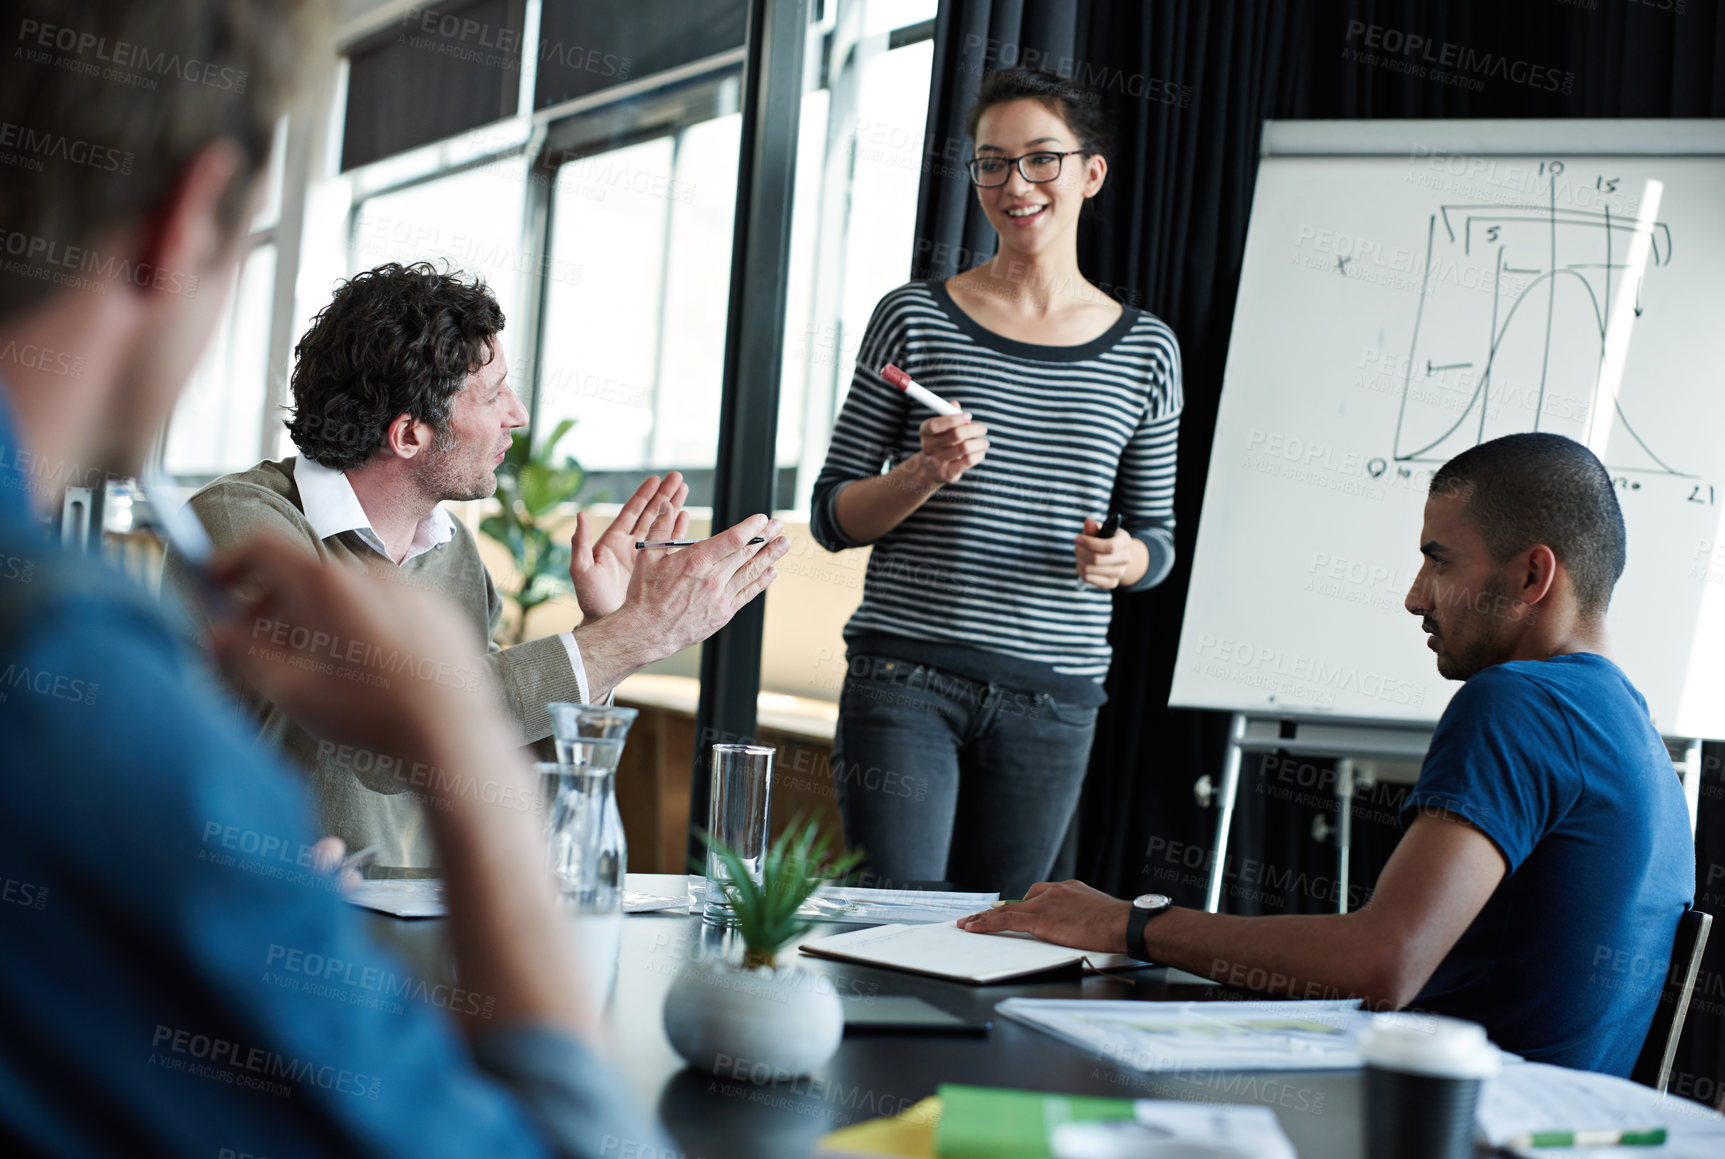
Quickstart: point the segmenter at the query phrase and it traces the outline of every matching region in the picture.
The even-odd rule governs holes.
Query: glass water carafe
[[[634,709],[573,704],[552,704],[551,709],[558,760],[537,765],[545,808],[548,861],[565,911],[572,922],[593,998],[599,1006],[608,1001],[616,976],[627,866],[627,843],[616,799],[616,773],[628,729],[638,713]]]

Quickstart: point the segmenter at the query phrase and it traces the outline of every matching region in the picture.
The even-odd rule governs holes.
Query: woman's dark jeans
[[[1076,808],[1094,735],[1097,710],[1036,692],[979,682],[920,664],[884,656],[853,656],[842,690],[833,759],[837,796],[848,846],[867,851],[871,885],[946,879],[960,890],[997,891],[1014,899],[1050,872]]]

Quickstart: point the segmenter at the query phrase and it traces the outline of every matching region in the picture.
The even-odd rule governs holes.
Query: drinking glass
[[[710,798],[707,833],[737,853],[755,883],[759,885],[768,844],[771,779],[774,749],[766,746],[715,743],[711,750]],[[735,916],[720,883],[731,879],[730,870],[716,854],[708,850],[703,920],[722,925],[734,924]]]

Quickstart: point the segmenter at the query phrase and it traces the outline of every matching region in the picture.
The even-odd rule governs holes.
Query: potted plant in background
[[[794,822],[769,846],[757,880],[737,853],[703,832],[702,838],[728,868],[731,880],[719,882],[735,915],[735,931],[745,950],[740,962],[710,958],[692,963],[670,987],[664,1010],[664,1026],[671,1044],[687,1062],[710,1071],[720,1054],[746,1059],[785,1077],[805,1074],[821,1066],[836,1052],[843,1032],[843,1006],[830,980],[793,962],[780,963],[780,954],[811,930],[815,922],[798,914],[798,909],[823,882],[844,879],[862,860],[861,852],[851,852],[828,863],[829,839],[819,835],[816,818]]]
[[[549,528],[561,506],[578,494],[585,474],[573,456],[556,457],[556,447],[574,425],[574,419],[564,419],[534,451],[526,431],[517,430],[497,474],[500,511],[482,519],[479,530],[509,551],[517,578],[512,588],[500,585],[500,593],[514,605],[517,613],[506,644],[524,641],[528,614],[541,603],[573,592],[569,574],[571,548],[566,538],[554,537]]]

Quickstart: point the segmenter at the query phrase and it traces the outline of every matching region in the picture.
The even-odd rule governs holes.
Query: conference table
[[[808,1077],[771,1083],[732,1077],[745,1067],[723,1068],[720,1074],[688,1067],[670,1046],[662,1026],[666,991],[691,962],[709,955],[740,952],[734,933],[703,925],[699,917],[674,911],[624,916],[616,985],[607,1010],[613,1041],[610,1053],[642,1105],[655,1113],[686,1159],[806,1159],[822,1134],[852,1123],[898,1113],[934,1093],[945,1082],[1122,1098],[1158,1098],[1271,1106],[1302,1159],[1353,1159],[1364,1154],[1362,1080],[1358,1071],[1141,1073],[1113,1066],[1080,1048],[992,1013],[995,1004],[1008,997],[1069,998],[1160,1001],[1223,998],[1232,992],[1165,969],[1148,967],[1104,976],[1075,968],[1018,983],[972,986],[895,971],[801,956],[801,967],[827,975],[843,995],[913,995],[964,1018],[994,1021],[985,1037],[847,1033],[835,1057]],[[381,937],[420,962],[443,961],[441,920],[406,921],[374,914]],[[686,890],[682,876],[629,874],[628,889],[662,896]],[[851,924],[823,926],[818,933],[864,928]]]

